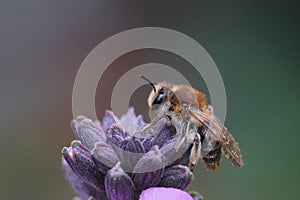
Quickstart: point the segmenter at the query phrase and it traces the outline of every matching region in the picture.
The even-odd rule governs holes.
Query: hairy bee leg
[[[139,132],[142,132],[152,127],[160,121],[164,116],[160,116],[156,118],[155,118],[148,124],[142,128]]]
[[[181,147],[183,143],[186,139],[186,136],[189,130],[190,124],[191,123],[187,121],[183,121],[185,122],[182,122],[182,124],[180,128],[180,132],[179,133],[180,135],[178,139],[175,147],[175,151],[178,152],[180,147]]]
[[[192,149],[191,150],[189,166],[192,171],[194,170],[194,168],[197,164],[199,160],[201,153],[201,142],[199,133],[197,133],[194,140]]]

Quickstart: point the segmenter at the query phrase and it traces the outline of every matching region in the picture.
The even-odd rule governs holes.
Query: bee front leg
[[[163,114],[162,116],[159,116],[153,119],[150,123],[146,125],[141,129],[134,134],[139,135],[140,135],[144,132],[149,129],[152,130],[153,126],[155,126],[160,120],[164,118]],[[155,131],[150,131],[153,132]]]
[[[191,150],[190,157],[189,168],[190,166],[191,171],[193,171],[199,160],[201,152],[201,142],[199,133],[197,133],[194,139],[193,146]]]

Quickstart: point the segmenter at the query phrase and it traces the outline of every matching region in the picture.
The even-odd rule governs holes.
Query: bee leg
[[[169,115],[165,115],[166,124],[167,126],[171,126],[172,124],[171,117]]]
[[[190,166],[191,171],[193,171],[195,166],[196,166],[199,160],[201,153],[200,154],[201,150],[201,142],[200,138],[201,140],[199,133],[197,133],[194,139],[193,146],[191,150],[190,157],[189,168]]]
[[[183,121],[181,125],[179,134],[180,134],[175,147],[175,151],[178,152],[180,147],[181,147],[183,143],[186,139],[186,137],[188,133],[190,125],[190,122],[186,121]]]
[[[153,119],[150,123],[146,125],[141,129],[134,134],[138,134],[136,135],[141,134],[148,129],[152,129],[152,127],[158,123],[164,116],[162,115],[163,116],[159,116]],[[152,130],[151,132],[153,132]]]

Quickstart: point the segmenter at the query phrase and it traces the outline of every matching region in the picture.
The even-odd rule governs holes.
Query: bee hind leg
[[[190,171],[193,171],[199,160],[201,153],[201,142],[200,138],[201,139],[199,134],[198,132],[195,136],[192,149],[191,148],[190,156],[189,161],[190,159],[189,165],[190,169],[192,170]]]

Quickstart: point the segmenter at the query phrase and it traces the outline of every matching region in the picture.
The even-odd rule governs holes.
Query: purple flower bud
[[[62,151],[63,156],[66,161],[72,169],[76,175],[84,181],[84,183],[88,185],[96,190],[100,191],[104,191],[104,176],[98,169],[88,150],[78,141],[74,141],[71,143],[71,147],[68,148],[64,147]]]
[[[165,143],[160,149],[161,153],[165,156],[166,160],[166,166],[168,166],[175,162],[176,161],[182,158],[183,156],[186,152],[190,146],[190,144],[184,143],[181,146],[178,150],[177,152],[175,148],[177,143],[178,137],[178,135],[175,135],[175,136]]]
[[[121,146],[120,157],[120,158],[122,162],[122,166],[125,165],[124,167],[126,167],[126,171],[128,170],[132,170],[140,158],[144,155],[145,151],[145,150],[142,143],[138,138],[133,138],[135,137],[128,136],[128,138],[122,142]]]
[[[150,137],[143,139],[142,143],[144,147],[146,153],[147,152],[155,145],[155,142],[156,144],[154,137]]]
[[[115,152],[109,144],[103,143],[99,142],[101,143],[96,143],[93,150],[91,152],[93,158],[95,158],[96,165],[97,165],[99,170],[104,174],[107,174],[107,171],[117,164],[119,161],[119,160]]]
[[[106,195],[105,191],[98,191],[84,183],[73,171],[69,165],[65,160],[63,157],[62,162],[62,167],[66,178],[72,188],[78,196],[82,199],[87,199],[91,196],[93,196],[95,200],[100,200],[106,199]]]
[[[142,192],[142,193],[140,196],[139,200],[157,200],[162,199],[179,200],[193,200],[191,196],[186,192],[178,189],[172,188],[156,187],[152,187],[154,188],[150,188]]]
[[[138,189],[142,190],[150,187],[155,186],[160,182],[164,170],[165,164],[165,159],[163,155],[161,153],[158,148],[158,146],[154,146],[152,150],[151,150],[147,153],[139,160],[134,168],[133,173],[133,181]]]
[[[108,172],[105,178],[105,187],[107,196],[109,200],[134,200],[135,198],[135,193],[136,191],[133,183],[131,179],[123,170],[120,166],[120,161],[115,167],[108,171]]]
[[[193,180],[194,176],[193,174],[187,166],[180,165],[176,165],[165,169],[163,176],[160,183],[159,182],[159,186],[166,187],[171,187],[184,190],[192,180]]]
[[[125,133],[123,131],[119,126],[115,124],[116,125],[112,125],[106,130],[107,142],[113,146],[111,147],[120,147],[122,143],[123,142],[125,137]]]
[[[105,113],[105,115],[102,121],[102,125],[101,123],[103,131],[106,132],[109,127],[113,124],[119,123],[118,122],[119,120],[118,119],[114,114],[112,111],[107,110]]]
[[[187,150],[182,156],[183,157],[181,157],[171,164],[171,166],[176,165],[180,165],[189,166],[190,159],[190,155],[192,147],[192,145],[190,145],[190,146]]]
[[[199,193],[195,191],[191,191],[188,193],[192,196],[193,200],[204,200],[204,197]]]
[[[164,126],[155,137],[155,141],[156,145],[158,145],[160,147],[165,143],[170,140],[170,138],[176,134],[176,130],[174,126]]]
[[[176,134],[176,130],[174,126],[161,126],[161,130],[160,128],[159,131],[155,136],[150,136],[146,137],[143,141],[143,145],[145,149],[146,153],[147,152],[155,145],[159,145],[157,146],[160,147],[165,143],[170,140],[172,136]]]
[[[103,143],[106,139],[106,137],[101,128],[99,121],[93,121],[83,116],[78,116],[76,119],[72,120],[71,125],[72,128],[77,139],[81,141],[84,145],[85,146],[90,150],[93,148],[95,143],[98,142],[103,141]]]

